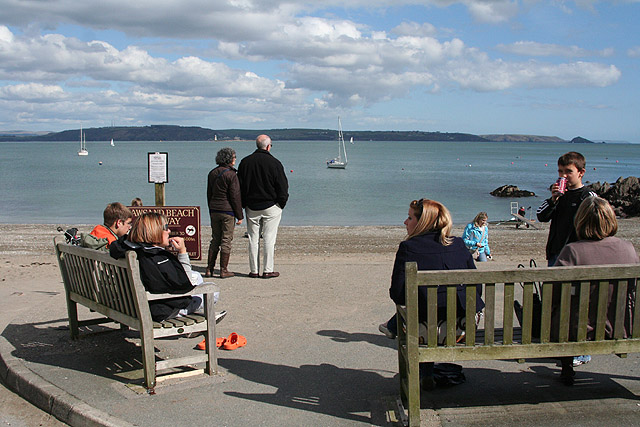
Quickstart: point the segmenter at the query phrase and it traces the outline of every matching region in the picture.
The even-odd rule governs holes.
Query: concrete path
[[[229,426],[323,426],[398,425],[399,413],[394,409],[398,391],[396,343],[379,334],[376,326],[392,314],[393,307],[386,295],[391,264],[383,258],[361,261],[350,257],[329,265],[317,257],[279,263],[280,279],[251,279],[243,275],[231,279],[215,280],[223,288],[220,306],[230,313],[219,326],[219,337],[235,331],[247,337],[248,345],[237,350],[219,352],[220,375],[173,376],[160,382],[154,395],[147,395],[139,386],[142,375],[139,342],[136,332],[121,333],[116,327],[95,327],[90,331],[85,329],[77,341],[70,340],[66,324],[66,309],[60,277],[53,256],[44,256],[24,269],[24,281],[0,286],[0,377],[18,394],[69,425],[142,426],[210,425]],[[634,354],[623,360],[613,356],[595,356],[590,364],[577,368],[577,383],[571,389],[558,384],[559,369],[553,360],[531,360],[524,364],[508,361],[462,363],[468,382],[455,387],[422,394],[423,425],[612,425],[640,425],[640,356]],[[198,337],[160,340],[155,347],[160,357],[190,350],[199,342]],[[232,265],[233,269],[241,272],[243,264]]]

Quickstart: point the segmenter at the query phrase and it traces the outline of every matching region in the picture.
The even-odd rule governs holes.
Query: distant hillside
[[[269,135],[275,140],[337,140],[337,129],[308,129],[302,128],[280,129],[226,129],[216,130],[199,127],[187,127],[171,125],[152,125],[140,127],[114,127],[88,128],[83,130],[87,141],[108,141],[112,138],[116,141],[204,141],[217,139],[219,141],[246,140],[254,140],[258,134],[265,133]],[[560,138],[553,136],[506,134],[476,135],[463,133],[453,133],[410,131],[344,131],[344,136],[347,141],[352,137],[357,141],[469,141],[473,142],[484,141],[509,142],[568,142]],[[79,140],[80,129],[73,129],[60,132],[45,133],[39,132],[18,131],[10,132],[0,132],[0,141],[74,141]],[[576,137],[570,142],[591,142],[580,137]]]
[[[108,127],[83,129],[87,141],[107,141],[111,139],[118,141],[203,141],[216,139],[220,141],[229,140],[254,140],[258,134],[265,133],[269,135],[275,140],[337,140],[337,130],[333,129],[265,129],[259,130],[233,129],[215,130],[199,127],[186,127],[170,125],[152,125],[141,127]],[[347,140],[352,136],[355,140],[398,141],[486,141],[486,139],[476,135],[461,133],[452,133],[409,131],[345,131],[344,135]],[[79,140],[80,129],[76,129],[42,135],[21,136],[15,135],[0,135],[0,141],[70,141]]]
[[[486,140],[498,142],[567,142],[567,141],[557,137],[553,136],[524,135],[515,134],[501,134],[497,135],[481,135],[481,137],[486,139]]]

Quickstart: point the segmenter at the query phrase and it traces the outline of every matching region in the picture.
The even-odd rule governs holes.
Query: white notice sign
[[[157,152],[153,153],[148,153],[148,171],[149,183],[164,183],[168,182],[168,153],[164,152]]]

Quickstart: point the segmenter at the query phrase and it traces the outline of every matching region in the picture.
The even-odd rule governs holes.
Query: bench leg
[[[141,331],[141,342],[143,362],[144,378],[144,384],[147,389],[152,390],[156,384],[156,369],[155,360],[153,330],[147,327],[143,327]]]
[[[78,317],[77,308],[77,302],[73,301],[67,296],[67,304],[69,323],[70,335],[71,333],[71,339],[77,339],[79,335]]]
[[[215,334],[216,323],[215,318],[214,298],[213,294],[209,295],[205,293],[204,299],[207,327],[206,335],[208,344],[206,348],[207,356],[205,371],[208,375],[212,375],[217,374],[218,367],[217,362],[216,332]]]
[[[420,384],[419,363],[412,363],[410,361],[407,368],[408,373],[407,378],[407,384],[408,394],[407,398],[408,402],[407,406],[409,422],[409,427],[420,426]]]

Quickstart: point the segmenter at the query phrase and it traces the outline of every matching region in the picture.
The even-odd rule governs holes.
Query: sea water
[[[346,169],[328,169],[325,162],[337,155],[337,141],[274,141],[271,153],[283,163],[290,188],[290,197],[283,214],[281,225],[401,225],[406,217],[409,203],[414,199],[429,198],[443,202],[451,211],[455,224],[470,222],[478,211],[487,211],[491,220],[505,220],[510,218],[511,201],[527,208],[527,217],[535,217],[535,210],[549,194],[549,186],[557,179],[557,157],[568,151],[580,151],[588,160],[584,182],[613,182],[620,177],[637,176],[640,170],[640,144],[507,143],[491,142],[403,142],[359,141],[347,145],[349,163]],[[228,146],[236,150],[238,161],[255,150],[254,141],[164,142],[131,142],[115,141],[115,147],[105,142],[87,142],[88,156],[77,156],[78,142],[46,142],[0,143],[0,223],[94,224],[102,222],[102,212],[107,203],[117,200],[127,205],[135,197],[140,197],[146,205],[154,205],[155,187],[148,180],[148,152],[168,152],[168,182],[165,186],[167,206],[202,206],[202,224],[208,224],[206,193],[207,174],[215,165],[215,155],[220,148]],[[521,189],[535,192],[536,197],[506,199],[490,196],[491,191],[505,184],[517,185]]]

